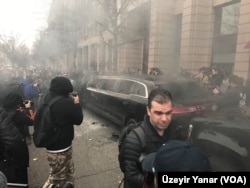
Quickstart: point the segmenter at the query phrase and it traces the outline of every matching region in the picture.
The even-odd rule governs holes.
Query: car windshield
[[[188,103],[199,102],[203,102],[201,103],[208,101],[209,98],[207,93],[200,85],[195,82],[190,81],[187,81],[183,82],[176,82],[162,83],[158,85],[158,87],[166,89],[171,93],[175,102]]]

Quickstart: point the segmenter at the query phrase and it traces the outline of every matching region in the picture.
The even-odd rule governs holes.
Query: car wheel
[[[126,124],[126,126],[129,126],[131,124],[136,124],[137,122],[137,120],[132,118],[128,120]]]

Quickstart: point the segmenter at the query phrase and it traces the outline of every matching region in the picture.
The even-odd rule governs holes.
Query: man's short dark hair
[[[172,96],[170,92],[164,89],[158,88],[153,90],[152,90],[149,95],[148,100],[148,107],[151,108],[152,101],[154,101],[160,104],[163,104],[168,102],[172,102]]]

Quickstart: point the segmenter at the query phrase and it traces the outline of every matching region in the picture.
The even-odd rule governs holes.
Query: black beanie
[[[22,103],[22,99],[21,95],[17,94],[19,93],[12,93],[14,92],[7,94],[3,99],[3,107],[6,108],[14,108],[16,107]]]
[[[50,84],[50,88],[49,90],[56,93],[56,94],[63,95],[67,95],[72,92],[73,92],[73,87],[69,79],[65,77],[56,77],[52,79]]]

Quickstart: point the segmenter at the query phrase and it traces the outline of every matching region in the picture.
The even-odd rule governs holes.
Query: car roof
[[[178,77],[164,76],[153,76],[149,75],[137,76],[126,76],[120,75],[122,76],[112,75],[103,75],[99,76],[99,75],[96,77],[103,79],[127,80],[131,80],[139,82],[146,84],[152,88],[157,88],[157,87],[169,90],[173,97],[173,101],[184,104],[189,105],[187,104],[201,103],[205,103],[209,101],[211,102],[209,98],[208,92],[199,84],[195,81],[187,78]]]
[[[178,77],[168,76],[150,75],[97,75],[98,78],[115,79],[126,79],[139,81],[144,82],[148,82],[155,83],[157,85],[170,82],[178,82],[182,83],[189,82],[196,82],[196,81],[186,78]]]
[[[108,79],[112,79],[121,80],[119,79],[129,80],[140,81],[140,82],[153,84],[154,82],[154,80],[147,79],[146,76],[144,79],[144,77],[128,76],[121,76],[111,75],[109,76],[105,75],[103,76],[96,76],[99,78]]]

